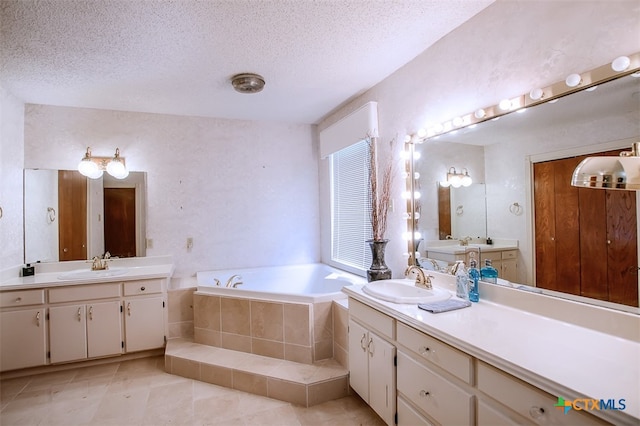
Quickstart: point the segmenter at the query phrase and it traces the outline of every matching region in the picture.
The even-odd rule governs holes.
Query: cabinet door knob
[[[538,419],[544,416],[545,412],[544,408],[536,406],[532,406],[529,411],[530,416],[535,419]]]
[[[429,355],[435,353],[435,350],[432,349],[428,347],[422,347],[420,348],[419,349],[419,353],[422,355]]]
[[[142,291],[145,291],[146,288],[143,286],[139,289]]]
[[[429,398],[431,395],[432,394],[428,391],[422,390],[419,393],[420,397],[427,398]]]
[[[23,300],[22,299],[21,297],[17,297],[15,300],[15,303],[19,303]]]

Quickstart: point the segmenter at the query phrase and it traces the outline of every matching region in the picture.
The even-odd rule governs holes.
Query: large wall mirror
[[[486,207],[486,235],[469,235],[468,231],[452,232],[454,239],[466,236],[515,240],[518,245],[518,281],[515,286],[559,296],[638,313],[638,244],[639,192],[580,189],[595,194],[608,204],[613,196],[607,193],[621,193],[613,204],[622,205],[634,211],[620,233],[627,236],[623,250],[631,263],[624,266],[627,282],[631,282],[631,301],[621,302],[614,297],[602,296],[579,290],[566,291],[561,287],[542,291],[537,282],[542,274],[540,262],[542,254],[536,231],[536,207],[534,194],[540,172],[536,172],[534,166],[572,157],[576,161],[581,156],[604,152],[609,154],[630,148],[632,142],[640,139],[640,77],[627,75],[599,85],[595,90],[584,90],[528,108],[521,113],[512,113],[495,120],[483,122],[472,128],[467,128],[426,139],[414,148],[422,154],[413,164],[414,170],[420,173],[419,183],[421,198],[413,202],[420,214],[415,225],[425,243],[420,248],[425,248],[429,240],[440,240],[448,234],[440,230],[439,191],[437,182],[444,180],[450,167],[466,168],[475,183],[484,184],[486,197],[478,195],[476,201],[468,200],[451,207],[452,220],[458,205],[463,205],[460,216],[473,211],[474,220],[481,221],[477,208]],[[559,247],[557,260],[544,259],[544,263],[554,262],[555,280],[560,283],[562,275],[584,274],[579,265],[567,261]],[[607,254],[605,246],[603,251],[587,260],[594,264],[614,264],[613,258],[620,258],[618,254]],[[546,190],[555,194],[558,205],[571,202],[561,196],[558,188]],[[569,227],[568,219],[558,216],[557,228]],[[623,217],[621,212],[617,210],[605,213],[603,217]],[[602,280],[602,275],[595,274],[582,280]],[[579,220],[579,212],[574,210],[570,220]],[[591,201],[585,202],[587,208],[596,209]],[[583,224],[582,235],[591,231]],[[464,207],[473,202],[475,211]]]
[[[84,260],[103,255],[108,250],[113,257],[123,257],[146,256],[146,172],[131,172],[127,178],[120,180],[113,178],[107,174],[98,179],[89,179],[75,171],[36,169],[25,169],[24,174],[24,233],[25,263],[65,261],[66,260]]]

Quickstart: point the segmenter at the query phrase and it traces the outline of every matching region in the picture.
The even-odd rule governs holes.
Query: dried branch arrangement
[[[376,138],[368,138],[369,148],[369,194],[371,206],[370,220],[373,232],[373,240],[376,241],[384,240],[384,236],[387,228],[387,217],[391,201],[391,189],[394,177],[392,156],[395,138],[389,143],[390,153],[386,161],[382,170],[382,181],[378,183],[378,168],[377,147]]]

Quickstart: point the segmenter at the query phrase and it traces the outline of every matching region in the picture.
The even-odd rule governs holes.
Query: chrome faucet
[[[416,271],[416,275],[415,286],[427,289],[432,289],[431,278],[434,278],[430,275],[425,275],[424,270],[417,266],[411,265],[406,269],[405,274],[406,277],[409,278],[409,275],[414,271]]]
[[[225,287],[230,287],[235,288],[238,286],[243,284],[242,280],[241,282],[242,277],[241,276],[236,274],[237,275],[232,275],[227,281]],[[237,281],[233,281],[236,280],[237,278]]]
[[[472,238],[468,236],[461,239],[460,240],[460,245],[463,246],[468,246],[469,242],[473,239]]]

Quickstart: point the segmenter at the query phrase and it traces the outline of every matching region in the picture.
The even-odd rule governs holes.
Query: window
[[[330,166],[331,204],[331,261],[343,269],[362,275],[371,264],[371,252],[365,241],[372,238],[372,233],[370,221],[369,181],[369,145],[366,139],[355,144],[331,154]]]

